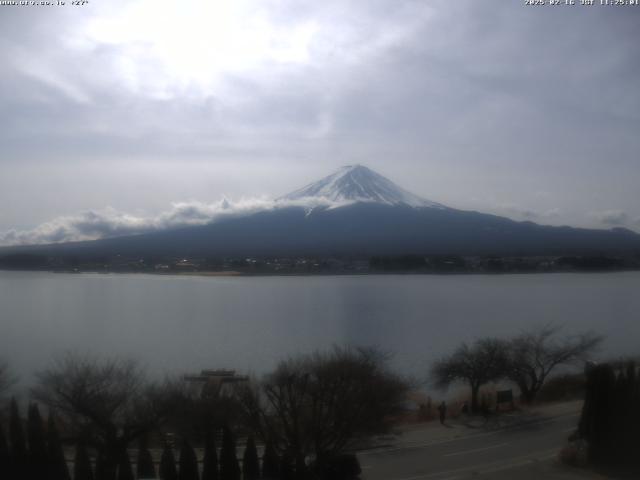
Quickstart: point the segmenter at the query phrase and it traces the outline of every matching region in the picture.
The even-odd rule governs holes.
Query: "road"
[[[462,434],[458,438],[434,439],[433,428],[447,428],[435,425],[424,429],[424,442],[420,444],[420,431],[412,433],[415,440],[403,445],[358,453],[363,472],[362,480],[453,480],[469,478],[514,479],[560,479],[601,478],[582,471],[565,467],[557,462],[558,452],[565,443],[568,436],[575,429],[578,419],[578,413],[569,413],[553,417],[539,419],[524,425],[519,425],[493,430]]]

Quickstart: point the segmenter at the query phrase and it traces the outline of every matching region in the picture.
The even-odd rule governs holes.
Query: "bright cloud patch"
[[[232,202],[226,199],[213,203],[206,203],[194,201],[173,203],[170,209],[155,216],[137,216],[109,208],[97,211],[88,211],[75,215],[61,216],[29,230],[11,230],[0,234],[0,245],[20,245],[43,244],[93,240],[104,238],[133,235],[183,227],[204,225],[226,217],[248,215],[256,212],[296,206],[311,209],[317,207],[335,207],[339,204],[316,198],[308,198],[297,201],[273,200],[262,198],[251,198]]]
[[[120,52],[117,63],[119,73],[129,86],[140,93],[151,93],[159,97],[172,97],[175,91],[195,88],[207,93],[216,84],[221,74],[232,72],[237,74],[276,64],[305,64],[309,59],[309,47],[318,26],[312,21],[281,25],[274,23],[265,9],[245,0],[198,0],[178,3],[165,0],[139,0],[88,22],[83,32],[75,41],[75,46],[93,47],[98,44],[117,48]]]

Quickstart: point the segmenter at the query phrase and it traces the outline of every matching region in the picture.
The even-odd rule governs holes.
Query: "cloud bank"
[[[245,198],[235,202],[223,197],[219,202],[209,203],[194,201],[172,203],[169,209],[153,216],[144,216],[129,214],[110,207],[94,211],[87,211],[74,215],[61,216],[41,224],[32,229],[19,230],[13,229],[0,234],[0,246],[45,244],[92,240],[140,234],[184,227],[203,225],[227,218],[253,214],[258,212],[290,207],[300,207],[310,210],[317,207],[332,208],[346,204],[332,202],[319,198],[308,198],[297,201],[273,200],[266,198]]]
[[[90,210],[73,215],[60,216],[30,229],[19,230],[13,229],[0,234],[0,246],[45,244],[93,240],[140,234],[171,229],[209,224],[221,219],[249,215],[259,212],[291,207],[301,207],[309,212],[315,208],[337,208],[353,202],[334,202],[322,197],[308,197],[297,200],[271,199],[264,197],[252,197],[235,201],[225,198],[213,203],[194,201],[173,202],[170,208],[156,215],[135,215],[109,207],[99,210]],[[619,210],[608,210],[589,214],[601,225],[610,228],[624,226],[631,228],[640,227],[640,217],[634,219],[626,212]],[[539,212],[523,209],[516,205],[501,205],[499,209],[503,210],[508,216],[517,220],[529,220],[538,221],[551,219],[558,215],[557,210]]]

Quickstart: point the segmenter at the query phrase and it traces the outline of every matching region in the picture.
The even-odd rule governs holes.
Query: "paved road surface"
[[[601,478],[582,471],[565,467],[557,462],[558,451],[564,445],[569,434],[574,430],[578,420],[578,413],[570,413],[554,417],[540,419],[529,424],[502,429],[462,435],[458,438],[433,439],[433,429],[430,436],[427,428],[424,429],[424,444],[417,441],[395,447],[359,453],[364,480],[453,480],[469,478],[504,479],[560,479]],[[431,426],[430,429],[447,427]],[[416,439],[416,432],[412,432],[413,438]]]

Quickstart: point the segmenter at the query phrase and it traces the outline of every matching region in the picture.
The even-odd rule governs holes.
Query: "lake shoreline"
[[[358,272],[350,271],[320,272],[246,272],[234,270],[181,272],[177,271],[166,272],[152,271],[98,270],[47,270],[25,269],[0,269],[0,272],[21,272],[44,273],[74,275],[83,274],[106,275],[147,275],[163,277],[332,277],[355,276],[363,277],[370,276],[493,276],[526,275],[571,274],[614,274],[639,272],[640,269],[630,269],[597,270],[568,270],[534,271],[503,271],[499,272],[483,271],[446,271],[442,272],[424,271],[374,271]]]

